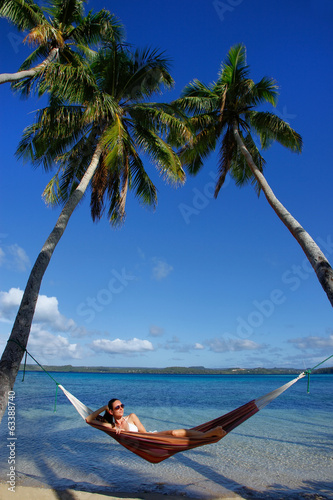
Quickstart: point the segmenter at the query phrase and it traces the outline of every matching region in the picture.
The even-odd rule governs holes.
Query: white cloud
[[[257,343],[248,339],[228,339],[226,340],[222,338],[215,338],[204,342],[208,345],[210,350],[214,352],[231,352],[249,350],[256,350],[263,349],[264,346]]]
[[[48,297],[45,295],[40,295],[38,298],[33,322],[34,324],[38,323],[46,325],[54,331],[64,331],[75,330],[75,323],[72,319],[68,319],[60,313],[58,301],[56,297]],[[12,288],[7,292],[0,292],[0,318],[4,320],[13,320],[20,304],[24,292],[18,288]]]
[[[42,323],[47,324],[54,330],[61,331],[67,331],[74,327],[75,323],[72,319],[68,319],[60,313],[59,309],[59,305],[58,301],[56,297],[48,297],[44,295],[39,295],[37,302],[36,310],[34,318],[34,322]]]
[[[206,348],[201,344],[199,343],[192,344],[194,343],[184,343],[180,342],[179,338],[173,335],[172,339],[168,339],[164,344],[159,344],[159,349],[171,350],[178,353],[189,353],[193,351],[194,350],[202,350]]]
[[[194,348],[195,349],[200,350],[205,349],[203,345],[199,343],[195,343]]]
[[[30,266],[30,262],[29,258],[24,249],[22,249],[18,244],[13,244],[0,249],[0,266],[4,265],[9,268],[19,271],[26,271]]]
[[[173,267],[170,265],[165,261],[161,259],[155,258],[152,259],[152,260],[154,264],[152,271],[152,275],[154,279],[159,281],[165,278],[173,271]]]
[[[85,329],[77,326],[72,319],[68,319],[60,313],[58,301],[56,297],[48,297],[41,294],[38,298],[36,309],[29,339],[28,350],[37,353],[42,362],[48,362],[50,358],[65,359],[78,359],[82,357],[82,348],[76,343],[71,343],[65,336],[59,333],[65,332],[74,336],[82,336],[86,334]],[[18,288],[12,288],[7,292],[0,292],[0,320],[4,322],[12,322],[16,314],[24,292]]]
[[[98,352],[103,352],[111,354],[129,354],[140,353],[148,351],[153,351],[154,347],[150,341],[134,338],[130,340],[122,340],[118,338],[114,340],[102,339],[94,340],[90,346],[93,351]]]
[[[0,292],[0,318],[3,320],[10,320],[14,319],[14,315],[17,311],[17,309],[21,301],[23,295],[23,291],[17,288],[12,288],[7,292]]]
[[[328,352],[328,350],[333,348],[333,333],[326,337],[312,336],[301,338],[292,339],[287,342],[294,344],[297,349],[304,350],[308,350],[308,349],[312,350],[316,349],[322,350]]]
[[[88,330],[83,326],[77,325],[73,319],[67,318],[60,313],[58,301],[56,297],[49,297],[45,295],[39,295],[32,325],[40,325],[46,330],[57,332],[65,332],[73,338],[83,338],[89,336],[95,336],[100,334],[98,331]],[[0,292],[0,321],[4,323],[12,323],[15,318],[24,292],[18,288],[12,288],[7,292]]]
[[[44,329],[39,325],[33,325],[29,339],[28,349],[29,351],[38,353],[39,359],[43,358],[47,361],[50,358],[56,358],[57,360],[66,359],[80,359],[82,355],[81,345],[80,347],[77,343],[71,344],[68,339],[61,335],[55,335]]]

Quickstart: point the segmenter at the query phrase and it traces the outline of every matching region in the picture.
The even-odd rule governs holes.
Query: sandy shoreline
[[[57,490],[45,488],[40,488],[24,486],[19,486],[15,487],[15,491],[8,491],[8,484],[0,483],[0,496],[1,500],[13,500],[17,494],[17,496],[26,500],[121,500],[164,500],[168,497],[168,500],[191,500],[191,497],[182,495],[169,495],[154,493],[144,493],[138,495],[124,492],[120,492],[112,495],[108,493],[96,493],[73,490],[74,489]],[[232,492],[231,492],[225,496],[211,497],[210,500],[241,500],[244,498]]]

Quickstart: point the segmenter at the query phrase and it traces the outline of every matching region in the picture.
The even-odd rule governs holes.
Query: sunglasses
[[[123,404],[121,404],[116,406],[112,409],[115,410],[119,410],[121,407],[123,409],[125,405]]]

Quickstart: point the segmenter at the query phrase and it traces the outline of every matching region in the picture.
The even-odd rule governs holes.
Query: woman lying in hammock
[[[130,432],[148,433],[138,417],[134,413],[130,413],[128,416],[124,417],[124,406],[119,399],[111,399],[108,404],[90,414],[86,419],[87,423],[102,425],[106,427],[115,429],[117,434],[123,431]],[[216,427],[206,432],[202,432],[194,430],[180,429],[163,431],[153,434],[164,435],[171,435],[177,437],[189,437],[196,438],[212,437],[214,436],[222,438],[226,433],[222,427]],[[99,415],[104,411],[103,418]]]

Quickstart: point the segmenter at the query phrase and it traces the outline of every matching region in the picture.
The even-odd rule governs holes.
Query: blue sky
[[[177,189],[164,185],[151,164],[146,166],[159,191],[157,211],[143,209],[132,196],[128,201],[126,223],[121,229],[111,229],[107,219],[93,225],[89,210],[89,197],[77,208],[44,276],[28,349],[40,362],[52,365],[123,366],[157,367],[201,365],[207,367],[311,367],[333,353],[332,308],[299,246],[271,209],[263,195],[258,199],[251,185],[240,190],[228,178],[216,201],[212,196],[216,174],[216,156],[212,155],[199,175],[187,178],[185,186]],[[333,258],[332,184],[332,142],[328,119],[332,111],[332,2],[305,0],[269,2],[261,0],[190,0],[106,2],[95,0],[88,3],[87,10],[107,8],[120,18],[126,27],[128,41],[134,45],[158,47],[172,59],[172,74],[176,82],[174,89],[163,96],[166,102],[176,98],[187,83],[196,78],[206,83],[216,80],[221,63],[232,44],[245,43],[252,78],[256,81],[265,75],[275,78],[280,85],[280,98],[275,111],[303,136],[304,152],[297,156],[277,145],[265,152],[267,179],[278,198],[319,244],[332,264]],[[24,128],[32,122],[34,111],[43,104],[34,98],[24,102],[12,93],[8,85],[1,85],[0,92],[2,109],[1,132],[0,327],[0,350],[4,348],[31,268],[60,211],[45,207],[41,194],[51,176],[16,159],[14,154]],[[30,50],[22,44],[23,37],[1,19],[1,72],[15,72]]]

